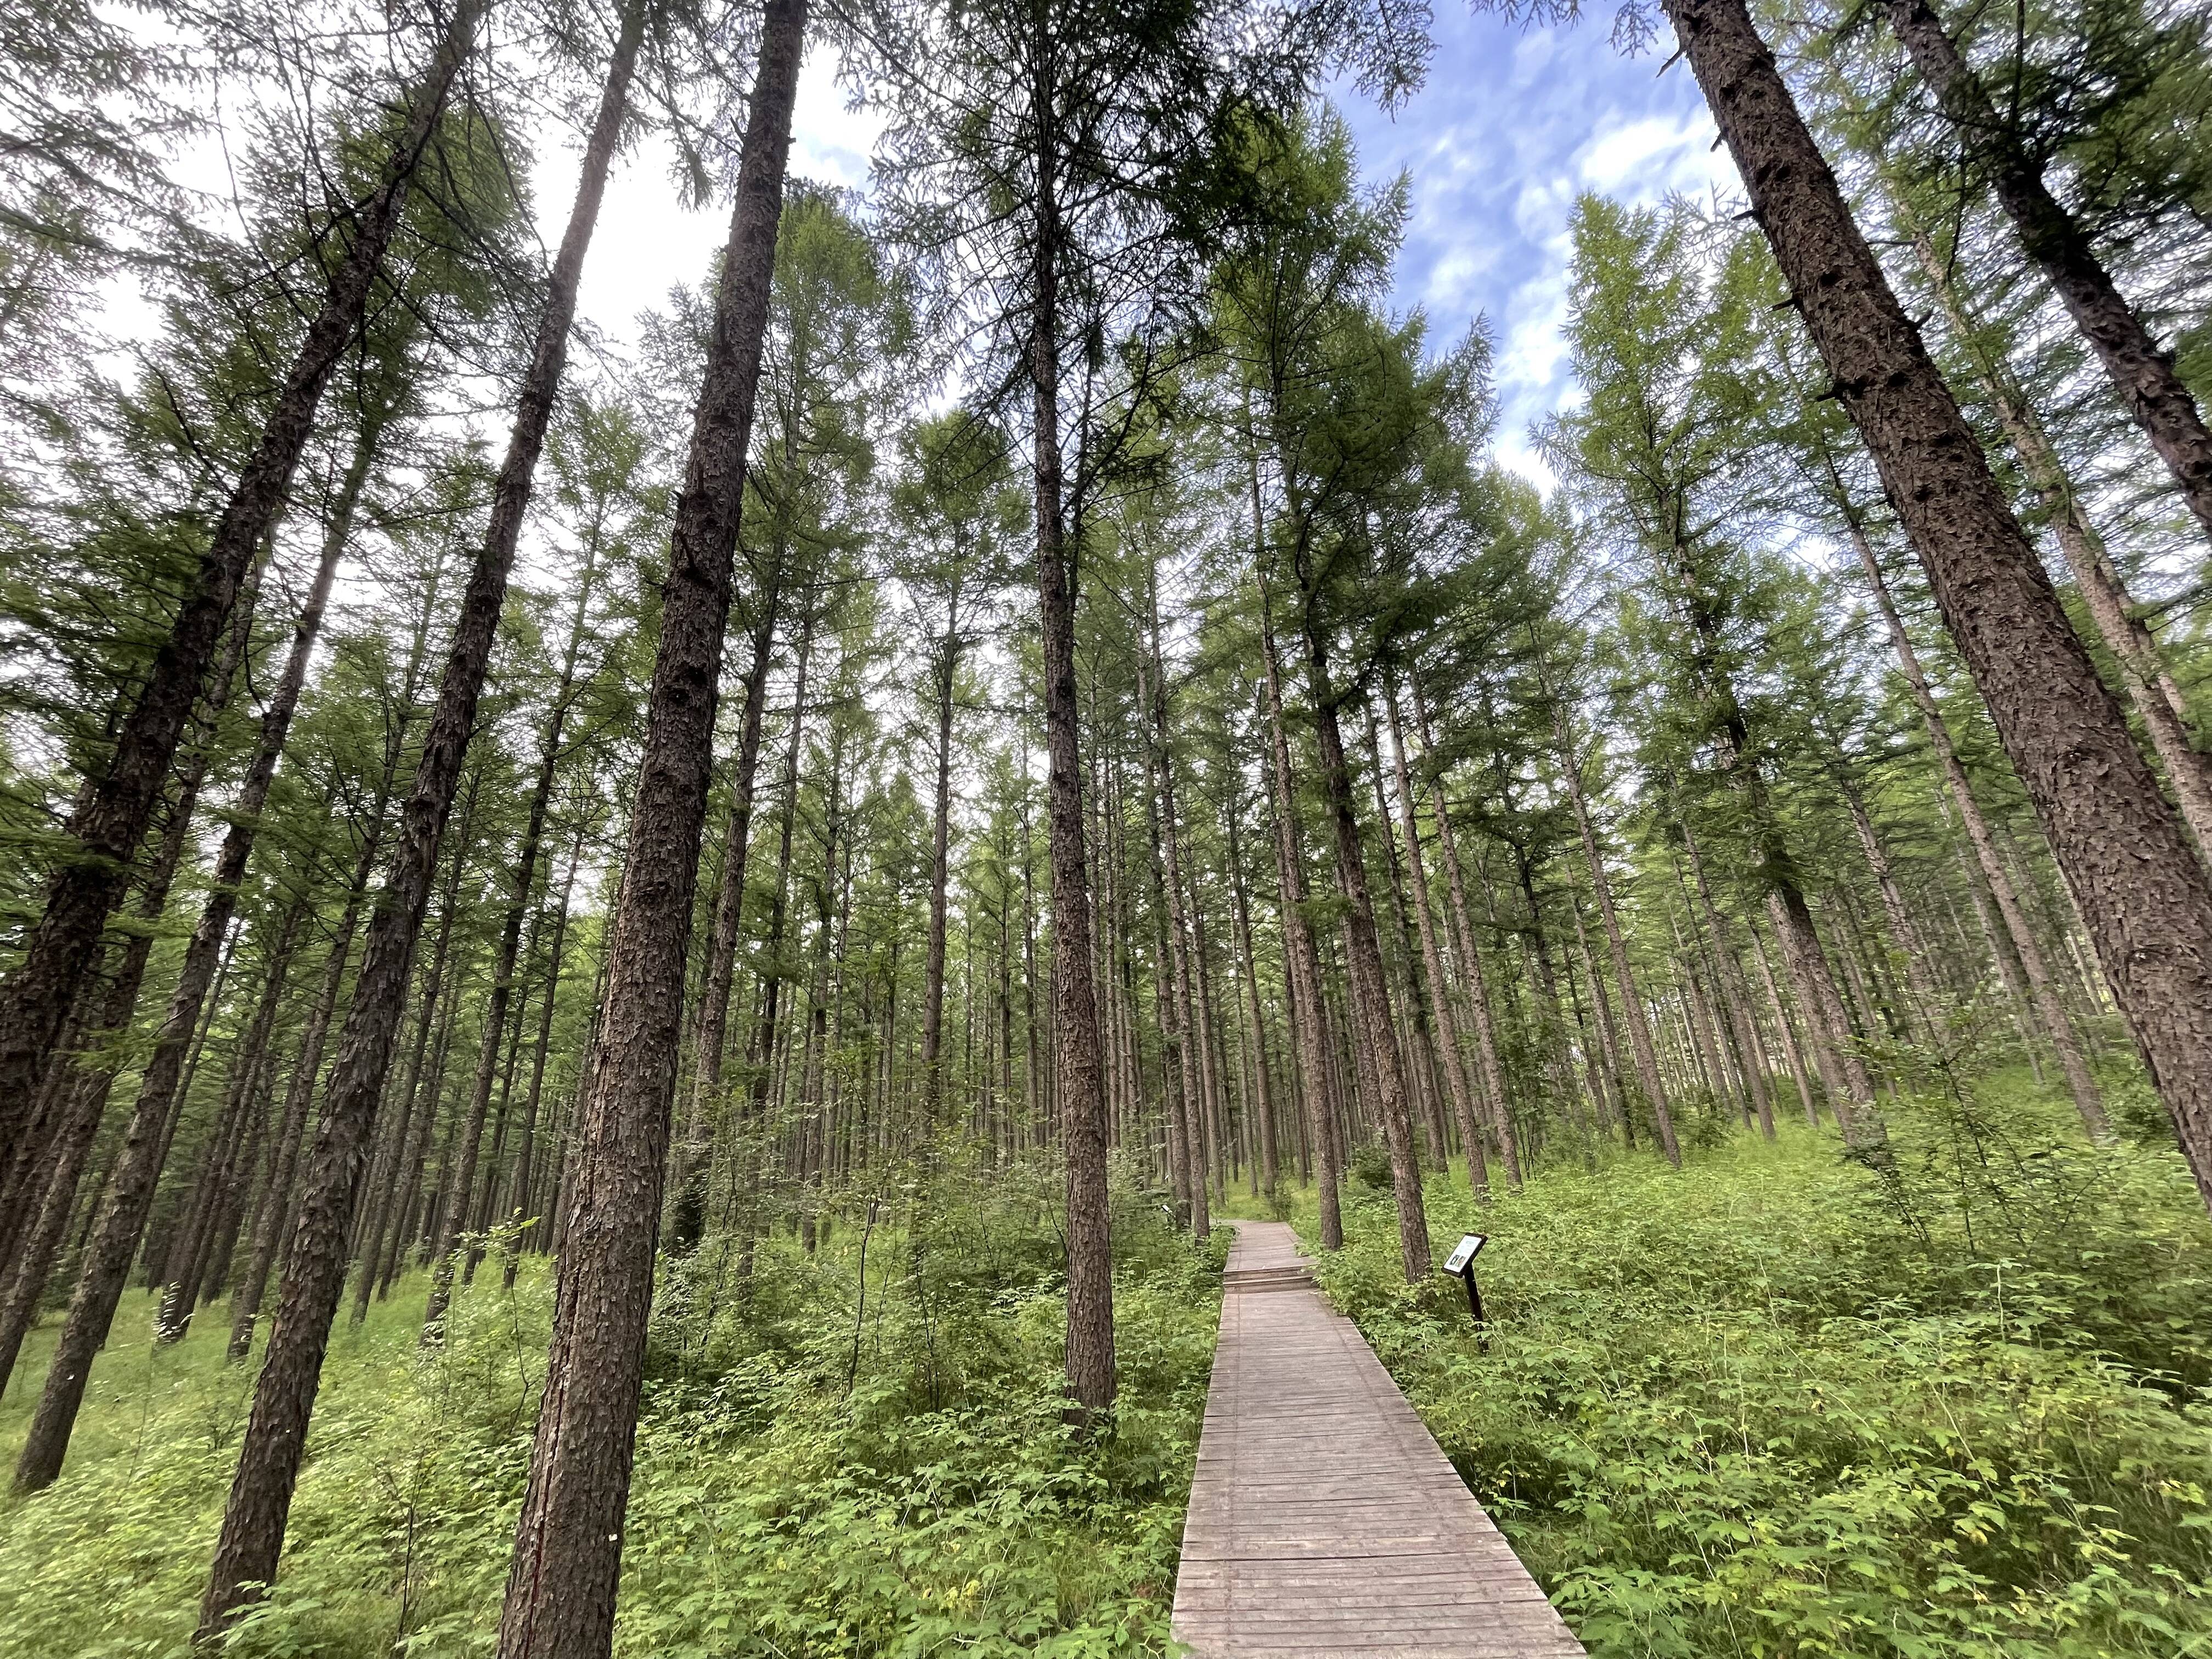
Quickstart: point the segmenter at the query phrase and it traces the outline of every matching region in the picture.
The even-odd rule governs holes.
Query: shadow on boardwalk
[[[1228,1261],[1220,1331],[1184,1536],[1174,1613],[1174,1633],[1200,1659],[1355,1655],[1365,1659],[1565,1659],[1584,1653],[1356,1329],[1322,1298],[1287,1224],[1242,1222]]]

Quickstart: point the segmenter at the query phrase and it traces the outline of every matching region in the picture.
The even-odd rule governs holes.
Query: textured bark
[[[1079,733],[1074,623],[1077,592],[1066,540],[1060,434],[1059,265],[1062,242],[1055,121],[1059,100],[1048,19],[1039,12],[1029,115],[1036,129],[1028,362],[1032,404],[1035,521],[1042,664],[1042,700],[1048,755],[1048,816],[1054,948],[1053,969],[1054,1065],[1066,1158],[1068,1306],[1065,1371],[1073,1411],[1079,1419],[1113,1402],[1116,1389],[1106,1159],[1110,1125],[1104,1100],[1095,990]]]
[[[387,876],[374,913],[325,1107],[312,1151],[283,1285],[202,1607],[198,1640],[211,1640],[273,1580],[333,1316],[343,1292],[346,1255],[377,1109],[390,1066],[440,842],[457,792],[538,460],[562,379],[579,282],[622,124],[641,24],[633,3],[606,79],[567,228],[555,260],[486,527],[468,582]]]
[[[1365,876],[1347,760],[1343,749],[1325,639],[1309,598],[1306,611],[1307,679],[1312,701],[1322,777],[1332,812],[1338,886],[1346,907],[1344,932],[1356,1035],[1376,1090],[1372,1107],[1381,1120],[1392,1166],[1403,1272],[1408,1283],[1418,1283],[1431,1272],[1431,1258],[1420,1176],[1415,1150],[1402,1061],[1393,1020],[1379,939]]]
[[[1481,1130],[1466,1073],[1451,1006],[1449,986],[1433,917],[1419,841],[1415,795],[1407,756],[1398,701],[1395,690],[1385,694],[1408,877],[1420,942],[1423,970],[1427,979],[1447,1090],[1468,1161],[1471,1182],[1477,1199],[1488,1201],[1488,1182]]]
[[[2145,432],[2204,531],[2212,534],[2212,434],[2172,362],[2119,290],[2082,228],[2047,188],[2044,164],[2030,152],[2014,125],[2001,114],[1928,0],[1884,0],[1893,28],[1935,98],[1960,133],[1969,156],[1980,166],[2014,227],[2024,253],[2041,270],[2097,356],[2125,408]]]
[[[2035,933],[1998,851],[1988,821],[1976,797],[1924,671],[1893,603],[1871,545],[1855,522],[1849,526],[1851,539],[1887,626],[1899,666],[1917,707],[1950,799],[1958,810],[1977,865],[2027,983],[2027,993],[2087,1132],[2100,1139],[2110,1133],[2100,1091],[2090,1072]],[[2009,968],[1999,939],[1991,939],[2002,972]]]
[[[21,963],[0,988],[0,1167],[11,1157],[67,1015],[97,957],[105,918],[122,896],[132,860],[152,818],[199,689],[248,573],[283,505],[326,384],[358,327],[416,172],[468,50],[483,0],[460,0],[431,65],[412,94],[408,122],[373,195],[351,217],[352,239],[277,392],[259,439],[217,521],[193,582],[148,673],[92,799],[68,827],[78,850],[55,872]]]
[[[1276,1192],[1279,1171],[1279,1152],[1274,1103],[1266,1047],[1265,1017],[1258,982],[1237,816],[1237,800],[1225,800],[1223,820],[1231,884],[1241,995],[1245,1002],[1250,1031],[1250,1068],[1253,1079],[1257,1133],[1257,1172],[1262,1192],[1272,1200]],[[1480,1154],[1479,1138],[1471,1155],[1479,1164]]]
[[[668,1226],[670,1249],[686,1249],[696,1244],[705,1227],[712,1128],[720,1102],[730,1003],[742,933],[744,890],[775,631],[778,619],[782,571],[781,557],[772,562],[753,604],[755,613],[738,746],[732,769],[731,811],[723,841],[723,853],[704,981],[694,1017],[692,1096],[675,1184],[676,1196]],[[545,1042],[540,1037],[527,1121],[534,1126],[538,1079],[543,1070]]]
[[[2187,703],[2086,511],[2041,421],[2006,368],[1984,348],[1948,272],[1924,230],[1911,227],[1916,256],[1987,401],[1997,415],[2025,477],[2043,509],[2100,638],[2119,665],[2124,684],[2147,731],[2201,854],[2212,858],[2212,759],[2193,746],[2187,728]]]
[[[2110,693],[2104,688],[1966,422],[1864,241],[1741,0],[1671,0],[1668,9],[1799,307],[1928,574],[1936,599],[2088,924],[2105,972],[2177,1126],[2203,1196],[2212,1206],[2212,887]]]
[[[1571,742],[1563,707],[1553,716],[1562,773],[1567,786],[1611,958],[1622,1007],[1622,1019],[1628,1030],[1638,1078],[1647,1103],[1652,1107],[1662,1150],[1671,1165],[1680,1168],[1681,1156],[1642,999],[1638,993],[1614,903],[1602,852],[1582,785],[1579,758]]]
[[[805,0],[773,0],[767,5],[706,366],[672,530],[662,619],[622,882],[610,929],[604,997],[588,1077],[577,1109],[575,1161],[562,1200],[568,1212],[558,1268],[556,1312],[544,1391],[501,1620],[497,1650],[504,1659],[603,1659],[610,1649],[679,1046],[685,970],[712,763],[716,700],[807,11]]]
[[[1341,1168],[1332,1121],[1333,1085],[1325,1047],[1326,1036],[1318,948],[1306,913],[1304,861],[1280,690],[1277,650],[1271,626],[1266,619],[1264,589],[1262,632],[1266,673],[1265,693],[1270,733],[1280,913],[1291,994],[1291,1019],[1295,1030],[1315,1166],[1322,1248],[1338,1249],[1343,1243],[1339,1189]]]
[[[452,1291],[455,1253],[476,1182],[479,1150],[513,997],[525,921],[531,912],[546,819],[559,769],[596,571],[597,539],[588,548],[576,582],[570,627],[539,742],[539,760],[510,879],[509,900],[500,934],[466,1120],[463,1129],[459,1170],[447,1195],[432,1255],[432,1278],[420,1340],[426,1347],[439,1344]],[[633,7],[616,66],[625,85],[635,52],[642,7]],[[606,130],[610,151],[620,106]],[[377,1239],[372,1237],[368,1255],[374,1258]]]
[[[933,1129],[942,1109],[943,1084],[942,1036],[946,955],[953,698],[961,641],[958,633],[959,587],[957,578],[951,585],[945,636],[939,641],[933,670],[937,742],[933,796],[933,829],[929,924],[926,948],[921,1056],[924,1114]]]
[[[1714,902],[1698,844],[1686,823],[1683,823],[1683,833],[1695,894],[1705,913],[1711,933],[1718,976],[1743,1078],[1764,1137],[1771,1141],[1776,1134],[1771,1093],[1732,925]]]

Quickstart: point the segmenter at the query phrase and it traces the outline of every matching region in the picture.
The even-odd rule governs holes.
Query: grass
[[[2008,1074],[1954,1098],[1906,1101],[1892,1110],[1893,1172],[1845,1160],[1835,1139],[1796,1127],[1774,1145],[1730,1136],[1693,1153],[1684,1171],[1616,1154],[1594,1170],[1553,1166],[1479,1214],[1459,1173],[1431,1176],[1427,1198],[1439,1256],[1464,1225],[1492,1236],[1480,1264],[1490,1330],[1479,1339],[1452,1285],[1404,1285],[1388,1192],[1355,1182],[1346,1189],[1346,1249],[1321,1266],[1328,1292],[1359,1324],[1453,1460],[1595,1656],[1860,1656],[2178,1659],[2212,1650],[2212,1229],[2170,1137],[2092,1150],[2063,1105]],[[1294,1215],[1312,1248],[1313,1216],[1301,1194]]]
[[[1180,1527],[1214,1337],[1219,1255],[1176,1238],[1124,1181],[1118,1188],[1116,1296],[1123,1397],[1110,1435],[1078,1442],[1059,1419],[1060,1301],[1049,1176],[1023,1170],[955,1173],[939,1182],[928,1224],[936,1240],[917,1272],[905,1231],[878,1224],[869,1239],[866,1313],[860,1314],[860,1225],[845,1222],[811,1255],[782,1231],[761,1250],[742,1299],[733,1256],[713,1242],[667,1278],[656,1321],[625,1548],[617,1650],[629,1655],[871,1656],[1164,1653]],[[425,1285],[418,1276],[333,1341],[276,1594],[233,1645],[242,1655],[468,1655],[491,1649],[550,1325],[550,1285],[540,1270],[502,1294],[495,1268],[459,1303],[448,1351],[424,1358],[415,1342]],[[249,1374],[222,1363],[222,1320],[202,1316],[186,1342],[157,1352],[144,1339],[151,1308],[134,1297],[100,1363],[62,1481],[45,1495],[0,1501],[0,1655],[179,1655],[185,1650],[250,1394]],[[51,1336],[41,1333],[0,1416],[0,1454],[14,1458]]]

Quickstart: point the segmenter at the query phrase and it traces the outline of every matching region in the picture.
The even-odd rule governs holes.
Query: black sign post
[[[1459,1275],[1463,1283],[1474,1322],[1479,1329],[1485,1324],[1485,1316],[1473,1267],[1474,1260],[1486,1242],[1486,1235],[1468,1234],[1463,1236],[1445,1263],[1444,1272]]]

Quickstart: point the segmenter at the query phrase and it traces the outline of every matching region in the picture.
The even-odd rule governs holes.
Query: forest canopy
[[[1711,194],[1582,191],[1560,240],[1553,406],[1522,430],[1493,324],[1408,301],[1424,178],[1363,160],[1352,114],[1422,96],[1439,20],[1388,0],[447,1],[386,7],[0,0],[0,1653],[1164,1654],[1231,1226],[1283,1220],[1590,1653],[2172,1657],[2212,1643],[2212,51],[2202,9],[2152,0],[1783,8],[1748,0],[1484,5],[1525,30],[1594,27],[1695,87],[1734,173]],[[589,275],[648,167],[727,233],[626,331],[591,312]],[[829,73],[875,144],[864,181],[805,176],[801,81]],[[1494,1241],[1480,1329],[1438,1270],[1463,1226]]]

